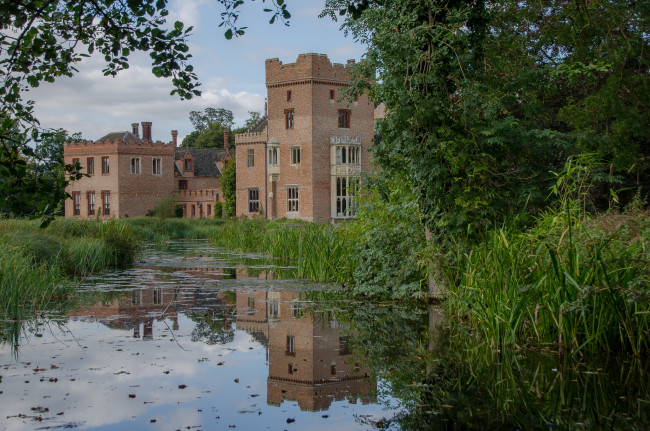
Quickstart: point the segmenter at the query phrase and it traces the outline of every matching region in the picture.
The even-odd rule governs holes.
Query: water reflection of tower
[[[348,336],[336,321],[326,318],[324,314],[317,311],[313,313],[303,308],[305,304],[296,292],[251,291],[237,293],[237,306],[238,310],[237,327],[249,332],[266,346],[269,371],[267,382],[267,404],[279,406],[284,400],[297,401],[302,410],[316,411],[328,409],[332,401],[346,399],[353,404],[360,394],[363,403],[374,401],[371,394],[376,387],[376,381],[370,382],[367,376],[368,369],[361,369],[351,353]]]

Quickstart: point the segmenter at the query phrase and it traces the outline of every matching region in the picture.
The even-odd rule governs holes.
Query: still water
[[[259,256],[233,254],[196,240],[147,248],[134,267],[83,279],[78,299],[60,309],[20,322],[3,321],[0,349],[0,430],[69,429],[121,430],[304,429],[647,429],[650,422],[649,362],[640,358],[582,360],[520,351],[491,351],[461,329],[451,330],[441,310],[353,302],[338,287],[291,280],[291,270]]]

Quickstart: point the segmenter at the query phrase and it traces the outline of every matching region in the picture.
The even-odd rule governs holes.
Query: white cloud
[[[146,56],[134,56],[129,69],[119,73],[117,77],[104,77],[101,72],[102,60],[95,57],[91,58],[79,67],[79,73],[72,79],[66,78],[60,80],[53,85],[45,84],[26,95],[36,101],[36,112],[42,126],[48,128],[63,128],[71,132],[81,131],[86,139],[96,139],[111,131],[130,130],[131,122],[153,121],[153,138],[165,141],[170,139],[169,134],[170,129],[179,129],[179,135],[185,135],[193,129],[188,118],[189,112],[193,110],[202,110],[209,106],[226,108],[232,110],[238,123],[246,119],[250,110],[259,110],[263,107],[264,95],[244,91],[232,92],[226,86],[229,82],[227,78],[214,77],[202,86],[203,96],[183,101],[177,96],[169,96],[172,89],[171,80],[156,78],[146,64]]]

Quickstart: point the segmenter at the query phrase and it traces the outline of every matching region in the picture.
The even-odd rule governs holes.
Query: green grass
[[[297,266],[294,273],[296,277],[321,282],[331,282],[344,283],[350,279],[356,261],[351,252],[350,241],[343,236],[336,227],[296,221],[285,220],[270,222],[263,220],[236,220],[225,223],[210,236],[210,240],[213,244],[230,249],[251,252],[264,253],[278,259],[286,265]]]
[[[121,222],[133,228],[135,234],[146,243],[160,243],[171,240],[186,239],[208,238],[214,231],[218,227],[226,221],[222,219],[199,219],[177,218],[138,217],[121,220]]]
[[[493,346],[524,346],[535,345],[571,353],[600,351],[640,353],[650,351],[650,255],[650,223],[647,211],[631,214],[607,214],[568,226],[551,213],[540,220],[536,229],[521,233],[501,229],[491,233],[482,245],[455,257],[458,266],[448,274],[450,288],[448,303],[450,311],[465,318],[478,333]]]
[[[57,219],[44,229],[39,228],[38,221],[15,219],[0,219],[0,298],[0,312],[16,318],[31,310],[41,309],[52,302],[62,300],[70,291],[75,277],[80,277],[112,267],[122,267],[132,263],[140,242],[133,228],[121,222],[109,221]]]
[[[41,309],[62,298],[69,292],[75,278],[81,277],[113,267],[123,267],[132,264],[141,244],[145,242],[162,243],[169,240],[192,238],[205,238],[214,233],[215,226],[222,224],[222,220],[196,220],[172,218],[141,217],[116,221],[83,220],[64,218],[55,219],[46,229],[40,229],[38,220],[0,218],[0,312],[16,317],[30,310]]]

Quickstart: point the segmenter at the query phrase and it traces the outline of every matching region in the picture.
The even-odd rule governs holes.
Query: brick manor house
[[[80,163],[83,172],[89,175],[69,185],[66,190],[73,198],[65,201],[65,215],[71,217],[104,219],[142,216],[154,208],[162,200],[174,194],[176,202],[182,206],[185,218],[214,217],[214,202],[223,202],[219,181],[221,170],[231,157],[229,149],[177,148],[177,131],[171,130],[172,141],[168,143],[151,140],[152,122],[142,122],[142,137],[139,136],[139,123],[132,123],[132,132],[112,132],[96,141],[73,142],[64,144],[64,160],[66,164]]]
[[[236,135],[236,216],[254,217],[262,215],[270,219],[285,217],[321,222],[328,222],[354,217],[356,180],[360,173],[367,170],[370,158],[368,150],[374,139],[373,126],[375,118],[374,104],[364,93],[355,96],[353,101],[339,100],[342,89],[350,85],[352,60],[344,64],[332,64],[325,54],[300,54],[295,63],[284,64],[277,59],[268,59],[265,64],[268,107],[262,120],[247,133]],[[97,141],[65,143],[64,156],[66,165],[78,161],[89,176],[73,183],[66,189],[73,198],[65,201],[65,215],[71,217],[121,218],[146,215],[161,200],[172,194],[183,207],[185,217],[214,217],[214,201],[223,202],[219,181],[223,167],[232,158],[228,149],[177,148],[177,131],[172,131],[172,142],[151,141],[151,122],[142,122],[142,134],[140,138],[138,123],[132,124],[132,131],[110,133]]]

